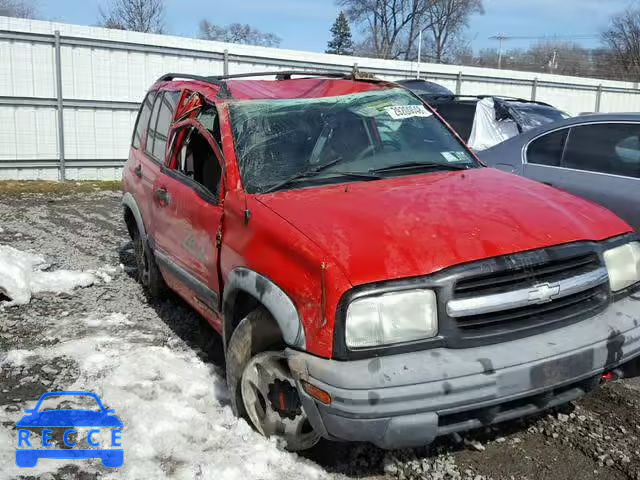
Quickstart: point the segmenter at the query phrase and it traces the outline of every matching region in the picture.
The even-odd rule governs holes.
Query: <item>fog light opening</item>
[[[301,384],[306,393],[310,395],[311,397],[324,404],[327,405],[331,404],[331,398],[330,394],[319,388],[305,381],[301,380]]]

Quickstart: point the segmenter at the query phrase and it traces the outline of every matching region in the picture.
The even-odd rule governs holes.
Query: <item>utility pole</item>
[[[422,31],[419,32],[418,41],[418,47],[417,68],[417,74],[416,78],[420,80],[421,56],[422,35]]]
[[[557,56],[557,51],[555,50],[554,49],[553,54],[550,64],[550,70],[552,71],[556,71],[558,67]]]
[[[499,44],[498,53],[498,69],[501,69],[502,67],[503,44],[503,41],[507,40],[509,38],[504,34],[499,34],[497,35],[489,38],[491,39],[498,40]]]

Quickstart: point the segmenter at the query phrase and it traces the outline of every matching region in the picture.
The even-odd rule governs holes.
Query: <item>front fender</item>
[[[304,329],[294,303],[284,291],[272,281],[259,273],[244,267],[237,267],[228,274],[224,290],[223,301],[223,310],[226,319],[232,318],[232,309],[238,294],[242,292],[249,294],[265,306],[276,321],[282,333],[285,343],[294,348],[306,350],[306,343]],[[228,333],[226,330],[223,337],[227,338]],[[225,331],[227,323],[225,320]]]

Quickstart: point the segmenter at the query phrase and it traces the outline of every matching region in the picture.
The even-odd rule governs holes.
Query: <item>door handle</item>
[[[544,184],[548,186],[555,187],[553,186],[555,185],[550,182],[541,182]]]
[[[142,167],[140,163],[134,170],[135,175],[139,178],[142,178]]]
[[[166,206],[170,204],[170,195],[166,188],[162,187],[157,189],[156,188],[155,195],[157,200],[160,206]]]

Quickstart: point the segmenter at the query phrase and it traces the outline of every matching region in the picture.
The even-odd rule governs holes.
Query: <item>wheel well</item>
[[[247,315],[258,307],[262,307],[268,310],[261,302],[252,295],[244,291],[238,291],[232,300],[225,305],[224,310],[224,334],[225,346],[227,345],[234,331],[239,324]],[[274,318],[273,325],[265,325],[265,328],[271,328],[276,327],[281,338],[283,337],[281,332]]]
[[[136,221],[133,213],[128,206],[124,206],[124,220],[129,234],[132,239],[134,234],[137,229]]]

